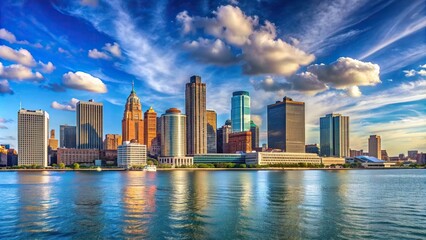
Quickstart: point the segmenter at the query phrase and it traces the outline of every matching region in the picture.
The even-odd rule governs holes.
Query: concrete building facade
[[[170,108],[162,115],[161,120],[162,124],[161,125],[161,156],[168,157],[182,157],[186,156],[186,115],[182,114],[181,111],[175,108]]]
[[[133,166],[141,166],[146,165],[147,161],[147,149],[146,145],[144,145],[137,143],[132,143],[128,141],[124,141],[123,144],[118,147],[117,154],[117,163],[119,167],[122,167],[127,169],[132,167]]]
[[[18,161],[18,165],[37,165],[45,167],[48,165],[48,152],[49,124],[49,115],[46,111],[40,110],[29,110],[21,109],[18,113],[18,150],[19,154]]]
[[[370,135],[368,142],[369,155],[374,157],[378,159],[382,159],[381,152],[381,137],[377,135]]]
[[[156,143],[153,143],[156,141],[157,133],[157,114],[151,106],[144,114],[144,134],[145,134],[144,138],[146,147],[147,147],[147,151],[150,152],[152,151],[151,146]]]
[[[75,163],[93,164],[95,160],[101,159],[100,158],[100,150],[98,149],[74,149],[62,148],[58,148],[57,151],[57,164],[63,163],[66,165],[71,165]]]
[[[106,134],[105,136],[104,145],[104,149],[107,150],[117,150],[119,145],[123,144],[122,143],[122,136],[118,134]]]
[[[207,153],[217,153],[217,115],[215,111],[213,110],[207,110]]]
[[[321,164],[321,158],[317,154],[307,153],[300,153],[278,152],[257,152],[253,153],[246,153],[246,164],[270,165],[271,164],[295,164],[300,163]]]
[[[82,149],[103,149],[103,104],[95,102],[92,99],[87,102],[79,101],[76,106],[76,142],[77,148]]]

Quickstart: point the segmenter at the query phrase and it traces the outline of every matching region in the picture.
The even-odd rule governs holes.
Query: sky
[[[230,101],[233,91],[249,90],[251,98],[251,118],[260,128],[260,143],[267,143],[266,106],[287,96],[296,101],[304,101],[306,110],[306,143],[319,143],[319,118],[329,113],[340,113],[350,117],[350,148],[367,151],[368,135],[381,135],[383,148],[392,156],[415,149],[426,153],[426,0],[397,1],[387,0],[329,0],[187,1],[125,1],[77,0],[73,1],[51,0],[2,0],[0,4],[0,143],[9,143],[16,148],[17,142],[17,115],[20,105],[26,109],[43,109],[50,114],[50,128],[55,128],[59,139],[59,124],[75,125],[75,104],[80,100],[93,99],[104,104],[104,133],[121,133],[121,123],[126,99],[131,91],[132,80],[145,112],[151,105],[160,116],[170,107],[176,107],[184,111],[184,88],[191,75],[199,75],[207,85],[207,108],[217,111],[219,128],[230,116]]]

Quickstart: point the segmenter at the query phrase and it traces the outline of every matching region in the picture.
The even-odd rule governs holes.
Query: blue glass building
[[[237,132],[241,132],[250,131],[250,99],[249,92],[245,91],[236,91],[238,92],[234,92],[231,101],[231,111],[232,131],[233,133]]]
[[[324,117],[320,117],[320,151],[322,156],[347,157],[349,156],[349,116],[343,116],[340,114],[328,114]]]

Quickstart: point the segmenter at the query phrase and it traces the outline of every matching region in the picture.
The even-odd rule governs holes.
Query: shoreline
[[[157,168],[157,171],[263,171],[267,170],[274,171],[299,171],[312,170],[331,171],[366,170],[391,170],[422,169],[426,168],[276,168],[270,167],[272,168]],[[97,168],[93,169],[80,169],[76,170],[72,169],[0,169],[0,172],[32,172],[51,171],[56,172],[77,171],[75,172],[82,171],[93,171],[97,172]],[[123,168],[102,168],[102,171],[127,171],[131,172],[136,171],[144,171],[142,170],[127,170]]]

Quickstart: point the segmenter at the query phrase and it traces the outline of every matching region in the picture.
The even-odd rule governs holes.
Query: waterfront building
[[[251,153],[246,153],[246,164],[268,165],[273,164],[296,164],[300,163],[321,164],[321,158],[317,154],[309,153],[300,153],[278,152],[255,152]]]
[[[381,159],[385,161],[389,161],[389,156],[386,150],[381,150]],[[417,159],[415,157],[412,159]]]
[[[119,145],[123,144],[122,143],[122,136],[118,134],[106,134],[105,136],[104,145],[104,149],[107,150],[117,150]]]
[[[186,157],[186,115],[182,114],[181,111],[175,108],[170,108],[161,117],[161,157],[157,158],[160,164],[171,164],[172,166],[189,165],[193,165],[193,159],[190,157]]]
[[[103,104],[96,102],[92,99],[87,102],[79,101],[76,106],[76,142],[77,148],[82,149],[103,149]]]
[[[94,161],[100,159],[100,150],[98,149],[76,149],[62,148],[58,148],[57,151],[57,164],[63,163],[68,166],[73,164],[76,163],[82,164],[86,164],[90,165],[94,163]]]
[[[381,140],[380,136],[376,135],[370,135],[368,142],[369,155],[374,157],[378,159],[381,159]]]
[[[144,114],[144,131],[145,137],[144,135],[145,144],[147,148],[147,151],[150,152],[152,151],[151,147],[156,139],[157,133],[157,114],[151,106]]]
[[[0,166],[3,167],[7,166],[7,159],[8,149],[7,149],[3,146],[0,145]]]
[[[50,143],[48,144],[49,150],[56,150],[58,147],[58,141],[55,137],[55,130],[53,129],[51,129],[50,133],[50,137],[48,141]]]
[[[282,101],[278,101],[274,104],[268,105],[267,110],[267,119],[268,124],[267,129],[268,147],[274,149],[280,149],[286,152],[299,153],[305,153],[305,103],[294,101],[288,97],[284,97]]]
[[[76,148],[76,126],[60,125],[60,147],[63,148]]]
[[[349,116],[343,116],[340,114],[334,114],[332,113],[320,118],[320,142],[321,156],[338,157],[347,157],[350,155],[349,150]]]
[[[233,92],[233,95],[231,99],[231,110],[232,132],[241,132],[250,131],[250,99],[249,92],[245,91],[235,91],[237,92]]]
[[[207,153],[217,153],[217,115],[215,111],[213,110],[207,110]]]
[[[416,157],[417,164],[424,165],[426,164],[426,153],[420,152],[422,153],[418,153]]]
[[[19,154],[18,163],[20,165],[38,165],[44,167],[48,166],[48,147],[49,125],[49,115],[46,111],[40,110],[29,110],[21,109],[18,113],[18,150]]]
[[[101,150],[99,155],[99,159],[105,162],[107,166],[108,165],[113,165],[117,166],[117,157],[118,153],[116,152],[119,150],[108,150],[102,149],[104,150]]]
[[[335,165],[341,165],[345,164],[345,158],[335,157],[321,157],[321,163],[326,167],[327,167],[334,164]]]
[[[118,147],[117,154],[117,163],[119,167],[122,167],[127,169],[132,167],[133,166],[141,166],[146,165],[147,159],[147,149],[146,145],[144,145],[137,143],[132,143],[128,141],[124,141],[123,144]]]
[[[418,150],[409,150],[407,155],[408,157],[408,158],[412,159],[416,159],[418,152]]]
[[[386,168],[393,167],[395,166],[395,162],[386,162],[375,157],[371,156],[358,156],[354,157],[346,158],[346,162],[349,163],[361,163],[362,167],[365,168]]]
[[[228,153],[245,152],[251,152],[252,150],[252,136],[250,131],[246,131],[246,132],[234,132],[229,134]]]
[[[213,154],[207,153],[209,154],[205,154],[195,155],[193,156],[193,160],[195,164],[206,163],[204,164],[224,163],[245,164],[245,154],[241,153],[237,153],[231,154],[232,153],[224,154],[213,153]]]
[[[228,151],[229,135],[232,131],[231,126],[231,120],[228,119],[222,127],[217,130],[217,153],[227,153]]]
[[[309,144],[305,145],[305,152],[308,153],[313,153],[320,154],[320,149],[319,144],[315,144],[317,143],[313,144]]]
[[[364,153],[362,149],[360,150],[356,150],[350,149],[350,157],[360,156],[364,155]]]
[[[201,82],[201,76],[192,76],[189,83],[186,84],[185,97],[185,102],[186,124],[187,153],[190,155],[197,154],[202,154],[207,153],[207,122],[206,99],[206,84]]]
[[[18,155],[16,150],[10,148],[9,150],[8,148],[7,157],[7,166],[17,166],[18,164]]]
[[[258,149],[259,147],[259,128],[251,119],[250,124],[250,129],[252,141],[252,149]]]
[[[144,125],[142,109],[142,105],[139,98],[136,94],[136,92],[134,89],[134,84],[132,81],[132,89],[130,94],[127,99],[123,116],[122,123],[122,141],[130,141],[135,140],[142,145],[144,142]]]

